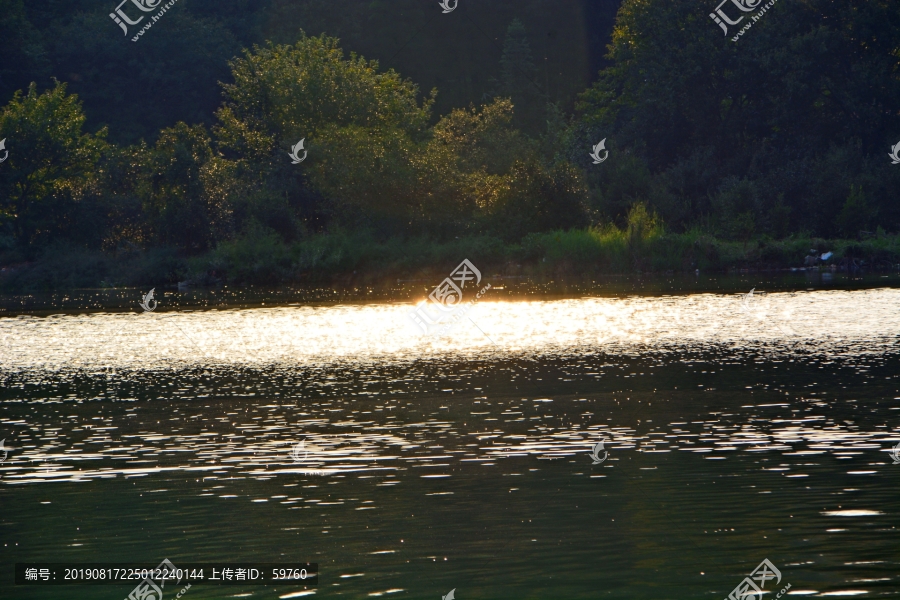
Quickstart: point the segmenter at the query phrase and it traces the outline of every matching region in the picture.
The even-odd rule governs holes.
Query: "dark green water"
[[[138,315],[88,314],[0,319],[3,355],[0,432],[10,453],[0,467],[0,598],[122,600],[134,586],[23,587],[11,585],[14,562],[65,562],[319,562],[321,581],[309,598],[440,598],[454,588],[456,599],[724,598],[766,557],[779,569],[793,596],[895,597],[899,592],[900,467],[888,453],[900,440],[900,358],[896,346],[898,291],[872,288],[772,294],[738,315],[734,296],[703,295],[523,302],[488,301],[472,319],[479,326],[444,339],[410,343],[394,336],[396,305],[353,305]],[[195,585],[183,598],[281,598],[305,589]],[[244,339],[240,353],[209,332],[221,330]],[[603,438],[609,459],[594,466],[588,451]],[[299,464],[291,451],[302,440],[304,451]]]

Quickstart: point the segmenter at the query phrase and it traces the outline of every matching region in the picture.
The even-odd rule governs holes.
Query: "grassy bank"
[[[52,248],[30,262],[5,265],[0,277],[0,290],[7,292],[59,289],[134,286],[164,286],[182,283],[200,286],[217,284],[270,286],[288,283],[353,283],[366,284],[384,280],[439,277],[467,257],[486,274],[559,276],[702,271],[723,272],[736,269],[771,270],[801,267],[813,248],[817,253],[834,252],[827,264],[846,265],[850,260],[868,270],[894,270],[900,262],[900,235],[883,235],[864,240],[829,240],[807,237],[791,237],[783,240],[757,239],[744,242],[725,241],[697,232],[666,234],[660,231],[638,232],[608,228],[531,234],[518,243],[506,243],[494,237],[474,236],[440,242],[425,238],[379,240],[367,234],[345,233],[312,236],[290,245],[273,235],[241,239],[219,245],[216,250],[200,256],[181,256],[174,249],[126,250],[110,253],[90,252],[62,246]]]

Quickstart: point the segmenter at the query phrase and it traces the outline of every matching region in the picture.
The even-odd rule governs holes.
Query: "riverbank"
[[[214,251],[198,256],[183,256],[172,248],[135,249],[104,253],[57,246],[30,261],[7,261],[0,271],[0,292],[9,293],[97,288],[180,286],[185,287],[309,285],[326,286],[378,285],[399,280],[430,280],[444,275],[466,257],[485,274],[512,277],[586,277],[604,275],[744,272],[791,270],[812,266],[843,272],[893,272],[900,268],[900,235],[882,235],[863,240],[830,240],[798,236],[782,240],[758,239],[745,242],[726,241],[695,232],[638,237],[610,228],[531,234],[518,243],[507,243],[494,237],[474,236],[441,242],[425,238],[379,240],[367,234],[343,233],[311,236],[289,245],[276,236],[241,239],[219,245]]]

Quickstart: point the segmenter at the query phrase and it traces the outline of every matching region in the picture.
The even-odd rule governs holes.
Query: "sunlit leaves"
[[[268,44],[264,47],[257,47],[232,63],[233,83],[224,86],[226,104],[219,113],[220,126],[217,133],[223,146],[251,156],[274,150],[276,145],[293,144],[302,138],[315,139],[320,129],[333,126],[396,127],[411,135],[419,133],[426,127],[430,114],[431,99],[418,103],[416,86],[393,71],[379,72],[377,63],[352,54],[346,58],[336,39],[323,37],[304,37],[292,46]]]
[[[15,218],[16,238],[27,243],[38,234],[62,226],[56,221],[62,214],[52,214],[54,209],[61,211],[59,203],[78,201],[95,182],[95,168],[105,147],[105,130],[93,135],[81,132],[86,119],[76,96],[67,94],[65,84],[58,84],[52,89],[40,94],[36,85],[32,83],[26,95],[18,91],[12,101],[0,111],[0,139],[6,138],[10,156],[0,171],[0,214]]]

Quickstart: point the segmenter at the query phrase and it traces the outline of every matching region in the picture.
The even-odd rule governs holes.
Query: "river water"
[[[790,583],[789,595],[892,597],[900,592],[900,468],[890,453],[900,441],[899,289],[870,289],[508,300],[488,292],[457,328],[442,336],[419,336],[406,317],[412,305],[392,302],[209,310],[167,310],[139,313],[92,312],[0,318],[0,432],[8,456],[0,465],[0,598],[123,599],[133,586],[34,588],[11,585],[14,562],[61,562],[318,562],[319,586],[238,587],[192,586],[184,598],[441,598],[453,589],[458,599],[724,598],[766,558],[780,571],[781,580],[767,582],[767,598]]]

